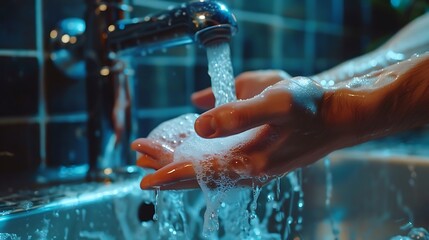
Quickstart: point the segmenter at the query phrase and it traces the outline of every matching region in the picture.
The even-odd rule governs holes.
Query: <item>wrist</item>
[[[340,89],[328,89],[325,91],[319,107],[320,118],[325,129],[328,129],[338,148],[346,147],[360,143],[365,141],[362,134],[363,130],[369,127],[368,121],[364,118],[369,115],[368,111],[371,109],[364,107],[368,92],[352,90],[347,88],[342,88]]]
[[[351,145],[378,138],[401,131],[406,130],[429,123],[429,111],[426,109],[429,104],[429,53],[391,66],[382,70],[345,82],[341,87],[326,90],[320,106],[321,118],[327,126],[337,132],[340,137],[345,137],[341,140],[347,145]]]

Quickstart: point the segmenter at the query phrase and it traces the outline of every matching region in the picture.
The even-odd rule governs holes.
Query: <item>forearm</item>
[[[429,14],[426,14],[413,21],[396,34],[387,42],[376,50],[345,62],[333,68],[311,77],[323,85],[329,87],[338,83],[354,77],[361,76],[386,67],[398,62],[408,59],[415,54],[421,54],[429,51],[429,34],[427,34],[427,30],[429,27]]]
[[[417,58],[402,62],[392,67],[392,72],[396,77],[396,79],[370,92],[368,102],[369,104],[374,103],[373,112],[377,112],[380,116],[384,116],[383,120],[379,120],[380,128],[384,126],[386,131],[397,132],[410,129],[415,127],[424,125],[429,123],[429,53]]]
[[[343,82],[332,88],[327,88],[320,106],[320,112],[323,120],[328,127],[331,126],[339,131],[340,140],[344,146],[354,145],[363,142],[429,123],[429,53],[407,60],[372,73]]]

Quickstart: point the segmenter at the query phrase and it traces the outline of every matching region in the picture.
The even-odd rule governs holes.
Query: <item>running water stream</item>
[[[171,147],[174,151],[174,161],[192,160],[201,190],[189,191],[157,191],[156,198],[157,219],[159,226],[160,238],[177,239],[194,239],[202,233],[203,237],[211,239],[229,239],[233,238],[246,239],[286,239],[291,232],[293,226],[297,229],[301,228],[302,220],[301,214],[304,204],[300,170],[290,173],[285,179],[289,184],[279,179],[268,184],[262,188],[257,186],[247,187],[241,187],[237,185],[239,179],[232,179],[222,171],[213,172],[212,162],[207,160],[207,156],[216,157],[218,166],[226,165],[231,159],[240,157],[233,154],[229,150],[236,146],[253,137],[253,130],[228,137],[212,139],[203,139],[196,134],[193,127],[198,114],[186,114],[175,119],[165,122],[152,131],[149,137]],[[229,43],[213,44],[207,47],[207,54],[212,87],[216,100],[216,106],[236,101],[234,76],[230,56]],[[194,197],[202,191],[204,197]],[[204,219],[199,213],[204,212]],[[183,133],[188,137],[183,139]],[[203,203],[197,199],[204,199]],[[298,209],[295,214],[293,209]],[[211,187],[214,183],[216,188]],[[295,220],[293,214],[297,215]]]
[[[159,239],[198,239],[202,237],[213,239],[292,239],[300,233],[303,225],[304,193],[302,187],[302,170],[298,169],[282,178],[269,182],[262,188],[255,185],[247,188],[238,186],[239,180],[250,175],[245,172],[235,172],[240,176],[232,180],[229,174],[222,171],[232,159],[236,160],[243,158],[234,151],[230,150],[253,138],[255,129],[228,137],[209,139],[203,139],[194,132],[194,122],[198,118],[198,114],[187,114],[166,122],[160,125],[150,133],[149,137],[174,152],[173,161],[192,161],[200,189],[193,191],[157,191],[156,203],[157,207],[157,219]],[[209,74],[212,80],[212,87],[216,100],[216,107],[236,100],[234,81],[229,46],[226,42],[222,44],[209,46],[207,52],[209,67]],[[339,238],[343,233],[342,223],[338,216],[334,214],[334,176],[332,172],[330,160],[326,159],[324,169],[325,177],[325,207],[328,213],[331,233],[334,239]],[[396,77],[384,74],[373,76],[369,74],[359,78],[354,78],[351,82],[339,83],[337,87],[351,88],[357,88],[380,85],[379,78],[384,78],[387,84],[391,83]],[[416,227],[410,230],[409,236],[426,236],[428,232]],[[393,65],[390,69],[396,69],[403,65]],[[403,206],[401,197],[398,200],[398,206]],[[403,239],[398,236],[392,239]],[[399,191],[398,196],[402,196]]]
[[[235,88],[235,84],[232,65],[230,55],[230,49],[229,44],[225,43],[221,44],[217,44],[211,45],[207,47],[208,71],[211,78],[211,86],[216,100],[215,105],[219,106],[226,103],[236,101]]]

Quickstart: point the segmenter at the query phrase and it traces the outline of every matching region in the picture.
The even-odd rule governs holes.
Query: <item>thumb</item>
[[[250,99],[229,103],[210,110],[201,115],[195,122],[195,129],[198,135],[202,137],[208,138],[223,137],[239,133],[264,124],[279,124],[284,123],[287,119],[292,107],[292,98],[288,91],[281,87],[277,87],[274,85],[258,95]]]

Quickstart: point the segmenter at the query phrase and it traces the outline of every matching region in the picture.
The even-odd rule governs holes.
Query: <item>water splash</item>
[[[333,183],[331,167],[331,161],[329,158],[325,158],[324,161],[325,170],[326,176],[326,190],[325,207],[329,215],[329,219],[331,227],[331,230],[334,237],[334,239],[339,239],[339,234],[340,232],[334,217],[332,215],[331,207],[331,203],[333,188]]]
[[[429,233],[426,229],[422,228],[412,228],[406,236],[399,236],[399,235],[392,238],[389,240],[429,240]]]
[[[104,232],[98,231],[91,232],[87,231],[83,231],[79,232],[79,237],[85,239],[94,239],[107,240],[111,240],[115,239],[114,237],[109,235]]]
[[[154,203],[155,212],[153,216],[153,220],[156,221],[158,220],[158,206],[160,190],[159,188],[156,188],[155,193],[155,205]]]
[[[302,176],[300,171],[290,173],[287,178],[278,178],[263,188],[256,186],[244,188],[236,185],[241,177],[233,179],[227,174],[221,171],[213,172],[212,161],[204,161],[209,156],[215,156],[220,169],[232,158],[240,159],[240,156],[232,155],[229,150],[234,146],[238,146],[248,139],[252,138],[254,134],[252,130],[236,135],[219,139],[203,139],[196,134],[193,127],[197,114],[186,114],[175,119],[165,122],[152,131],[148,136],[174,152],[174,161],[193,160],[194,168],[202,191],[165,191],[159,192],[156,200],[159,230],[162,239],[193,239],[198,238],[198,233],[202,233],[202,237],[213,239],[231,239],[235,238],[244,239],[286,239],[291,232],[301,228],[302,220],[302,210],[304,206],[302,187]],[[212,88],[216,98],[217,106],[236,100],[229,45],[225,43],[208,47],[209,73],[212,78]],[[261,176],[257,179],[264,183],[268,180],[268,176]],[[244,174],[248,177],[248,173],[238,172],[238,175]],[[290,183],[281,185],[281,180]],[[204,222],[201,216],[204,211]],[[200,197],[202,192],[204,198]],[[298,213],[298,217],[293,216]],[[297,207],[298,211],[293,210]]]
[[[20,236],[19,238],[17,234],[9,233],[0,233],[0,240],[21,240]]]
[[[33,202],[28,200],[23,200],[25,201],[20,202],[18,206],[19,207],[25,210],[28,210],[32,208],[33,206]]]

